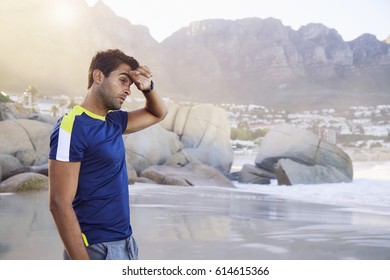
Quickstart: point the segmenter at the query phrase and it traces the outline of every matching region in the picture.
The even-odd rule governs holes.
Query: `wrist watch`
[[[154,83],[152,79],[150,85],[149,89],[141,91],[145,94],[150,93],[154,88]]]

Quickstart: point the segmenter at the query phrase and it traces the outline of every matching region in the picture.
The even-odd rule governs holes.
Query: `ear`
[[[100,85],[102,82],[104,78],[104,75],[102,71],[98,69],[94,69],[96,70],[93,70],[93,78],[94,82]]]

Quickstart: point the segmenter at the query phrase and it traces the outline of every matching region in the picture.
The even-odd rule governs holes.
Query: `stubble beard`
[[[114,110],[119,110],[121,107],[121,105],[116,95],[113,96],[109,93],[111,92],[110,88],[104,85],[103,85],[101,89],[98,92],[98,97],[101,105],[107,109],[107,111]]]

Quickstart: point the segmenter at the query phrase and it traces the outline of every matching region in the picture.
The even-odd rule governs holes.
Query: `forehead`
[[[115,75],[119,75],[123,73],[129,74],[127,73],[132,70],[130,66],[126,64],[121,64],[113,71],[111,72],[117,74]]]

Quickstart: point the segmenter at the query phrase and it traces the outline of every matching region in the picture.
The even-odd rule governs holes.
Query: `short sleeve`
[[[65,116],[54,127],[50,137],[50,146],[49,159],[51,159],[68,162],[78,162],[82,160],[84,156],[85,151],[86,143],[84,143],[85,139],[83,136],[83,130],[77,126],[77,121],[73,118],[68,118]]]
[[[126,130],[128,121],[128,113],[125,111],[120,110],[116,111],[112,111],[107,114],[106,118],[107,120],[115,123],[116,124],[121,126],[122,132],[122,133]]]

